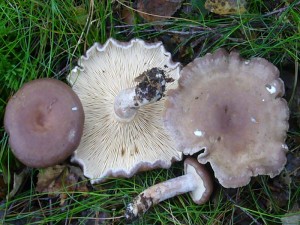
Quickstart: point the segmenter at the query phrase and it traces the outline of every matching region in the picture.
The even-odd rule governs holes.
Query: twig
[[[288,6],[286,6],[281,8],[268,13],[261,15],[264,17],[265,17],[275,14],[279,13],[279,14],[283,12],[287,9],[291,7],[290,5]],[[293,5],[293,7],[299,5],[300,5],[300,1],[296,3]]]
[[[204,32],[202,31],[184,31],[168,30],[164,30],[163,33],[177,34],[182,35],[187,35],[200,34]],[[158,30],[155,29],[146,29],[141,32],[148,33],[152,33]],[[127,30],[123,31],[118,32],[118,34],[124,33],[129,31]]]
[[[290,107],[292,103],[295,95],[296,93],[297,86],[298,82],[298,78],[299,64],[298,60],[295,59],[295,68],[294,83],[291,96],[289,101],[288,103]],[[296,55],[298,55],[298,52],[296,52]],[[296,46],[297,48],[297,44],[296,42]]]
[[[129,24],[119,25],[115,25],[114,28],[125,28],[142,27],[147,25],[156,26],[161,26],[170,25],[174,24],[174,22],[170,22],[166,21],[163,22],[159,21],[160,22],[150,23],[152,24],[148,23],[133,24],[135,25]],[[207,26],[193,25],[185,24],[184,28],[199,29],[197,30],[210,31],[215,29]],[[110,28],[112,27],[107,27]]]
[[[78,217],[74,216],[76,217],[72,217],[72,219],[82,219],[97,220],[101,220],[99,219],[104,220],[112,220],[124,218],[126,216],[122,216],[114,217],[116,216],[112,217],[100,217],[102,218],[94,217],[96,218],[92,217]]]

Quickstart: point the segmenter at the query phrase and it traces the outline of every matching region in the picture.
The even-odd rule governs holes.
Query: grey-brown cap
[[[61,81],[46,78],[31,81],[25,84],[9,101],[6,108],[4,121],[5,129],[9,135],[9,143],[13,153],[21,162],[30,167],[34,167],[41,168],[51,166],[61,162],[71,155],[79,144],[83,129],[84,119],[84,112],[80,100],[70,87]]]
[[[251,176],[266,175],[275,176],[283,169],[286,162],[286,149],[285,140],[288,127],[289,110],[286,102],[282,97],[284,93],[284,83],[279,77],[279,71],[273,64],[262,58],[254,58],[250,60],[244,60],[235,52],[227,53],[223,48],[212,54],[208,54],[195,60],[182,69],[178,88],[167,92],[168,96],[166,103],[166,110],[164,116],[165,125],[176,143],[179,150],[186,154],[193,154],[205,150],[197,156],[200,163],[210,162],[216,177],[224,187],[236,187],[243,186],[249,183]]]

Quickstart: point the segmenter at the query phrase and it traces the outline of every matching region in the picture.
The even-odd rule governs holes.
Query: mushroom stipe
[[[184,175],[168,180],[150,187],[141,193],[136,197],[133,200],[126,208],[125,217],[128,221],[132,221],[137,219],[147,212],[150,208],[160,202],[178,195],[190,192],[189,193],[196,204],[203,204],[208,201],[210,197],[213,190],[213,182],[211,177],[209,173],[204,166],[198,163],[196,159],[191,158],[187,158],[184,162]]]

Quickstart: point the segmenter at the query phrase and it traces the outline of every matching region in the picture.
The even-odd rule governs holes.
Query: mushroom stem
[[[136,219],[143,214],[153,205],[159,204],[158,203],[174,196],[189,192],[192,199],[196,204],[202,204],[208,201],[212,192],[213,188],[213,184],[212,179],[209,173],[204,166],[198,163],[196,159],[192,158],[187,158],[184,162],[184,171],[185,175],[175,178],[169,180],[155,185],[147,189],[140,194],[127,206],[125,214],[126,219],[130,221]]]
[[[151,69],[146,71],[136,78],[135,81],[139,83],[134,87],[123,90],[116,96],[114,104],[114,109],[115,115],[117,120],[121,122],[130,122],[135,116],[139,108],[146,105],[160,100],[163,96],[165,89],[167,81],[164,71],[155,67]]]
[[[160,202],[178,195],[189,192],[193,191],[197,188],[198,184],[197,185],[198,180],[195,174],[189,173],[176,178],[171,179],[155,185],[147,189],[134,198],[133,202],[129,204],[126,208],[125,216],[127,220],[131,221],[136,219],[145,213],[150,207],[159,203]]]

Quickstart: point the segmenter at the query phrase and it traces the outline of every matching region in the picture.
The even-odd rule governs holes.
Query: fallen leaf
[[[49,167],[40,171],[38,175],[38,180],[36,188],[36,191],[40,193],[47,193],[50,197],[60,195],[61,203],[62,205],[67,197],[65,194],[66,191],[71,192],[79,191],[82,192],[88,192],[87,181],[83,175],[81,169],[73,166],[67,165],[57,165],[52,167]]]
[[[137,8],[140,16],[149,22],[158,21],[162,21],[167,19],[171,16],[180,8],[183,1],[184,0],[138,0]]]
[[[88,13],[84,6],[85,5],[82,5],[75,7],[74,10],[75,15],[71,18],[74,22],[80,25],[85,25],[85,24],[87,21],[88,17]]]
[[[207,0],[205,3],[205,8],[211,12],[221,15],[234,14],[240,14],[245,12],[246,10],[246,0]]]
[[[24,180],[25,180],[29,173],[29,169],[27,168],[23,169],[20,173],[14,173],[13,180],[13,189],[8,193],[6,197],[8,198],[6,199],[9,199],[13,197],[20,189],[23,185],[24,184]]]
[[[135,18],[133,10],[126,8],[122,8],[121,13],[121,18],[123,22],[129,25],[134,25],[135,21],[134,20]]]
[[[37,186],[36,187],[36,191],[41,193],[45,192],[49,192],[49,191],[55,184],[55,182],[59,177],[62,173],[66,166],[58,165],[54,165],[56,166],[46,168],[39,171],[38,178]]]

